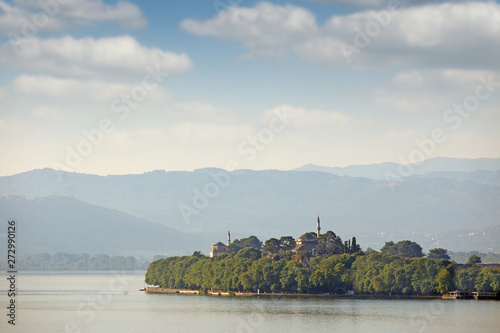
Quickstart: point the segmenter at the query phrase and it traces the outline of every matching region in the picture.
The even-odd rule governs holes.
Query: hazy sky
[[[191,170],[205,167],[265,169],[292,169],[308,163],[330,166],[387,162],[404,162],[439,156],[475,158],[500,156],[500,2],[470,1],[297,0],[293,1],[210,0],[156,1],[30,0],[0,1],[0,175],[7,175],[39,168],[49,167],[84,173],[107,174],[141,173],[152,170]]]

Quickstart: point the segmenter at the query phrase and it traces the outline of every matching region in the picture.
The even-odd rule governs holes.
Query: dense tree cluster
[[[474,264],[481,263],[482,261],[481,259],[478,255],[474,254],[470,256],[466,263],[467,264]]]
[[[475,254],[476,255],[483,261],[481,262],[490,263],[500,263],[500,254],[491,253],[482,253],[477,251],[463,252],[451,252],[450,250],[450,256],[452,261],[463,264],[467,262],[467,261],[471,256]]]
[[[239,239],[234,240],[230,245],[227,250],[227,253],[231,254],[235,254],[239,252],[242,249],[249,247],[253,248],[258,249],[260,250],[262,246],[262,242],[255,236],[250,236],[250,237]]]
[[[402,258],[398,256],[386,255],[382,253],[369,255],[359,257],[353,265],[353,284],[354,290],[363,293],[403,295],[431,295],[437,293],[444,293],[454,288],[453,273],[454,275],[454,266],[449,261],[424,258]]]
[[[493,291],[500,292],[500,269],[491,269],[483,267],[472,266],[472,267],[463,267],[458,268],[455,275],[455,284],[456,288],[460,290],[473,291],[475,290],[480,291]]]
[[[419,258],[424,256],[421,246],[415,242],[409,241],[410,240],[405,240],[397,243],[391,242],[386,242],[384,246],[381,250],[381,253],[390,255],[394,255],[402,257]]]
[[[266,241],[264,245],[263,250],[265,253],[272,254],[276,254],[281,253],[292,250],[295,247],[296,243],[295,239],[291,236],[284,236],[279,239],[279,240],[275,238],[272,238]]]
[[[450,258],[450,257],[446,249],[440,248],[435,248],[430,250],[427,256],[430,259],[440,259],[449,260]]]
[[[304,254],[287,252],[276,255],[264,255],[255,247],[243,248],[234,255],[224,254],[210,258],[198,254],[192,256],[172,257],[155,261],[148,268],[145,280],[147,284],[170,288],[185,288],[205,290],[211,289],[232,291],[306,293],[345,293],[348,289],[363,294],[412,295],[428,295],[444,293],[455,288],[471,291],[500,291],[500,270],[466,266],[457,268],[446,259],[432,259],[420,257],[413,244],[403,243],[414,249],[408,253],[415,257],[404,256],[399,253],[392,255],[381,253],[363,254],[362,252],[315,256],[304,260]],[[269,252],[278,251],[281,242],[276,239],[267,241],[264,246]],[[434,253],[442,255],[447,253],[437,249]]]
[[[86,254],[73,254],[61,252],[52,255],[48,253],[19,256],[16,266],[18,270],[35,270],[39,271],[56,270],[109,270],[138,269],[148,267],[149,261],[139,260],[131,256],[110,256],[103,254],[97,254],[93,256]],[[1,264],[2,269],[7,267],[5,259]]]
[[[318,237],[312,232],[308,233],[316,239],[317,243],[315,247],[317,251],[322,254],[337,254],[361,252],[361,247],[357,244],[356,237],[353,237],[352,240],[344,241],[332,231],[327,231],[326,233],[322,234]],[[263,253],[268,254],[281,254],[291,250],[295,247],[296,243],[295,239],[291,236],[284,236],[279,239],[271,238],[264,243],[263,249]]]

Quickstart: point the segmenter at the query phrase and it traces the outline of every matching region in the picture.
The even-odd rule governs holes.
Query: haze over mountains
[[[332,173],[340,176],[363,177],[373,179],[384,180],[388,179],[388,173],[398,176],[410,172],[412,176],[435,177],[439,177],[463,180],[470,180],[467,178],[485,181],[480,183],[490,184],[489,179],[496,181],[500,185],[500,159],[489,158],[469,159],[463,159],[439,157],[423,161],[423,162],[409,166],[390,162],[386,163],[367,165],[354,165],[346,167],[326,167],[309,164],[294,170],[299,171],[318,171]]]
[[[2,220],[15,219],[17,223],[17,248],[21,254],[28,254],[49,252],[86,253],[91,254],[104,253],[110,255],[122,255],[125,251],[136,256],[152,256],[156,254],[165,252],[165,249],[177,249],[177,253],[183,253],[196,245],[189,237],[176,230],[134,217],[112,209],[95,206],[69,197],[55,197],[33,198],[0,195],[0,215]]]
[[[323,230],[333,230],[343,238],[356,236],[364,250],[368,246],[378,249],[388,240],[413,239],[427,249],[438,246],[457,251],[477,250],[500,252],[500,192],[499,179],[500,159],[440,159],[427,160],[415,169],[414,175],[400,183],[388,182],[380,175],[387,171],[397,172],[398,165],[387,163],[381,165],[328,168],[308,165],[293,171],[268,170],[264,171],[240,170],[228,173],[223,170],[207,168],[190,172],[175,172],[155,171],[137,175],[103,176],[62,172],[49,169],[37,170],[0,178],[0,192],[10,197],[2,197],[0,214],[3,219],[16,216],[34,231],[24,234],[27,243],[34,241],[33,251],[66,251],[57,240],[68,238],[82,250],[87,246],[98,252],[114,254],[133,255],[135,251],[146,251],[142,244],[159,254],[188,253],[198,249],[207,254],[212,243],[225,240],[228,229],[235,239],[253,234],[263,240],[284,235],[298,236],[314,229],[316,216],[320,214]],[[101,228],[108,236],[99,238],[93,229]],[[58,196],[35,200],[13,196],[38,197]],[[42,240],[36,239],[36,235],[43,236]]]

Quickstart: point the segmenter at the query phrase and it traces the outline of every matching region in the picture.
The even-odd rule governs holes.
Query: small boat
[[[146,288],[142,288],[140,289],[138,290],[140,291],[146,291]]]
[[[123,291],[123,294],[127,295],[128,293],[128,291]]]

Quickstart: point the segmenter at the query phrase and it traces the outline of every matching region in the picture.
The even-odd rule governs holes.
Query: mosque
[[[228,231],[227,240],[227,246],[221,242],[219,242],[213,245],[211,250],[210,253],[210,257],[213,257],[227,252],[227,248],[230,244],[230,231]]]
[[[299,251],[306,251],[314,255],[318,253],[319,249],[317,249],[318,241],[317,239],[319,238],[321,229],[319,215],[317,219],[316,236],[312,233],[305,233],[298,238],[296,242],[296,245],[291,251],[295,253]],[[212,246],[210,253],[210,257],[212,257],[225,253],[230,244],[230,231],[228,231],[227,240],[227,246],[221,242],[218,242]]]
[[[291,251],[295,253],[299,251],[305,251],[309,252],[313,255],[315,255],[319,250],[317,249],[318,241],[317,239],[319,238],[321,229],[320,224],[320,219],[318,215],[317,221],[316,236],[312,233],[305,233],[298,238],[296,242],[296,245]]]

